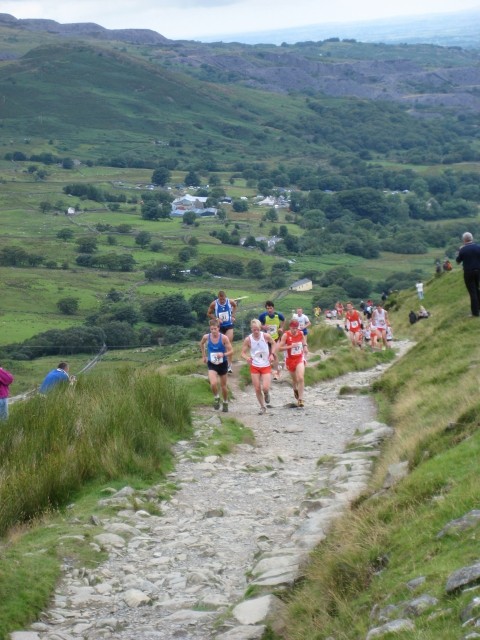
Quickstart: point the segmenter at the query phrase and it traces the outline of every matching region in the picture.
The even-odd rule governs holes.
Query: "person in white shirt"
[[[308,327],[312,325],[307,315],[304,314],[302,308],[298,308],[296,312],[293,316],[293,319],[297,320],[299,324],[299,329],[304,335],[308,335]]]
[[[270,403],[271,364],[275,360],[275,356],[277,349],[277,344],[273,339],[270,334],[262,331],[262,325],[260,320],[253,318],[250,324],[251,328],[251,334],[245,338],[242,348],[241,357],[246,360],[250,367],[250,372],[252,381],[257,399],[260,405],[260,414],[266,414],[266,408]]]
[[[421,301],[424,297],[424,287],[423,282],[419,281],[416,284],[416,288],[418,297]]]

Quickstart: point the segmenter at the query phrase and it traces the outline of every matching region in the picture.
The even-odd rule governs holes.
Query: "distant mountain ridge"
[[[387,44],[410,43],[421,43],[445,46],[459,46],[465,48],[480,48],[480,5],[475,8],[458,12],[341,23],[311,24],[299,27],[243,33],[226,33],[220,36],[205,35],[194,40],[206,43],[219,42],[236,42],[244,44],[257,44],[261,43],[277,45],[323,40],[336,37],[343,39],[355,39],[362,42],[379,42]],[[0,13],[0,23],[30,31],[38,32],[42,31],[63,36],[87,36],[103,40],[117,40],[135,44],[159,44],[176,42],[151,29],[108,29],[95,23],[71,23],[63,24],[50,19],[18,19],[10,14]]]
[[[63,36],[90,37],[103,40],[117,40],[135,44],[159,44],[172,42],[162,35],[150,29],[107,29],[95,23],[74,23],[62,24],[50,19],[18,19],[9,14],[0,13],[0,25],[3,24],[9,27],[16,27],[27,31],[42,32],[42,31]]]
[[[96,67],[95,56],[105,56],[104,61],[114,59],[132,68],[131,78],[144,77],[142,86],[133,81],[133,90],[121,98],[136,102],[135,109],[150,111],[151,104],[138,106],[150,86],[157,86],[160,77],[169,77],[169,87],[176,100],[198,107],[206,93],[211,104],[235,86],[237,90],[253,89],[269,94],[300,95],[316,98],[355,99],[397,103],[411,110],[417,119],[435,118],[445,110],[454,115],[480,113],[480,49],[469,49],[454,45],[449,47],[430,44],[393,44],[361,42],[354,38],[333,37],[316,41],[309,40],[292,44],[255,44],[170,40],[149,29],[106,29],[94,23],[61,24],[53,20],[18,19],[8,14],[0,14],[0,59],[6,63],[0,70],[0,78],[5,84],[5,95],[11,95],[13,82],[23,87],[23,67],[35,61],[31,69],[34,89],[18,98],[22,105],[29,104],[31,95],[38,95],[49,77],[39,63],[40,58],[46,70],[65,70],[65,55],[70,59],[72,67],[65,75],[65,83],[76,83],[77,66],[88,75],[82,61],[82,43],[99,50],[91,55],[89,64]],[[204,127],[204,123],[189,117],[196,122],[195,128]],[[30,110],[34,113],[39,106],[32,103]],[[10,116],[17,116],[21,111],[16,108]],[[173,85],[184,88],[178,94]],[[480,29],[479,20],[474,23],[474,28]],[[53,75],[51,79],[54,86],[58,82]],[[104,83],[111,82],[107,73]],[[67,47],[77,47],[72,53]],[[120,70],[119,77],[126,75]],[[62,118],[70,115],[68,110]]]

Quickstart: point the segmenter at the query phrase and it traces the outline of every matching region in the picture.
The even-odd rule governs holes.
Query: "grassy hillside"
[[[469,303],[460,272],[428,281],[424,303],[432,317],[411,326],[408,322],[408,310],[418,308],[418,301],[412,295],[400,294],[391,315],[397,335],[415,342],[415,346],[374,385],[381,419],[395,428],[395,434],[386,444],[372,481],[370,493],[357,501],[350,513],[337,524],[328,539],[313,555],[307,582],[291,596],[288,640],[319,640],[333,637],[352,640],[365,637],[370,628],[380,626],[378,619],[370,615],[375,605],[382,609],[395,604],[391,619],[405,617],[405,603],[426,593],[438,600],[413,618],[415,630],[395,633],[394,638],[444,639],[462,637],[460,613],[472,599],[472,594],[446,595],[445,582],[452,572],[478,560],[478,527],[473,525],[465,530],[454,530],[440,539],[436,535],[451,521],[478,507],[479,484],[478,467],[480,404],[478,397],[480,349],[478,339],[478,319],[468,317]],[[381,491],[388,466],[399,461],[407,461],[410,473],[406,479],[387,492]],[[420,577],[426,580],[414,593],[407,588],[407,582]]]

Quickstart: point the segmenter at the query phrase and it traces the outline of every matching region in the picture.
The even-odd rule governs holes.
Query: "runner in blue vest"
[[[200,345],[204,361],[208,367],[208,376],[211,389],[214,395],[214,407],[217,411],[220,407],[220,398],[218,386],[219,380],[223,399],[223,411],[228,413],[228,393],[227,382],[228,362],[227,358],[233,353],[233,349],[228,338],[220,333],[219,324],[218,319],[211,319],[209,325],[211,331],[203,336]]]
[[[232,345],[233,345],[234,324],[235,318],[234,314],[238,304],[233,300],[227,298],[224,291],[218,291],[218,297],[209,306],[207,313],[207,316],[211,319],[219,319],[220,332],[227,337]],[[233,353],[233,349],[231,354],[228,359],[228,373],[232,373],[231,360]]]

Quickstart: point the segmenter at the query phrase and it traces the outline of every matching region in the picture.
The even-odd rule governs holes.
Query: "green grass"
[[[374,384],[381,417],[395,428],[395,434],[385,445],[381,462],[377,465],[369,492],[355,503],[346,517],[337,522],[329,538],[316,550],[309,568],[307,581],[291,595],[287,636],[290,640],[336,638],[356,640],[365,636],[371,626],[379,626],[369,617],[373,606],[397,605],[425,593],[437,597],[440,603],[433,609],[443,611],[441,616],[430,620],[429,611],[415,618],[416,633],[404,632],[394,635],[401,640],[414,637],[428,639],[461,637],[459,613],[471,599],[471,595],[445,596],[445,581],[454,570],[478,560],[478,527],[436,538],[447,523],[478,507],[478,455],[480,447],[477,364],[480,360],[477,321],[468,317],[468,298],[460,273],[452,273],[427,282],[425,304],[432,314],[428,321],[409,326],[408,309],[417,307],[418,302],[412,294],[400,294],[391,316],[397,337],[408,337],[418,343]],[[407,459],[411,472],[408,477],[385,495],[375,493],[382,485],[388,464]],[[426,577],[425,585],[414,594],[406,588],[407,581],[420,576]],[[451,339],[461,334],[461,340]]]

